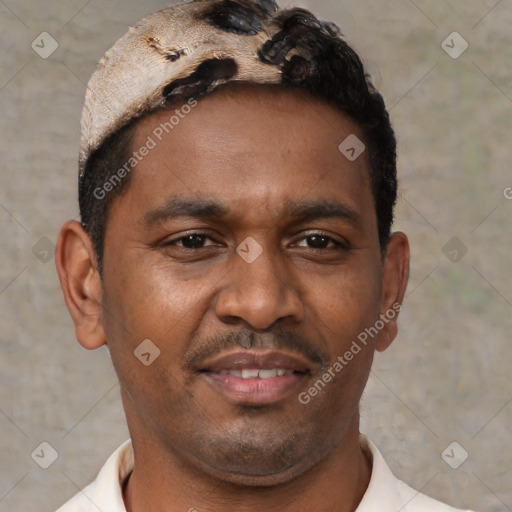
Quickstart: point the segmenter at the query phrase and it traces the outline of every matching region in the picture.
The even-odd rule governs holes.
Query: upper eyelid
[[[338,242],[338,240],[336,237],[320,232],[316,232],[305,235],[301,236],[302,237],[295,239],[299,241],[313,237],[319,237],[328,239],[334,242]]]
[[[341,240],[330,234],[321,230],[311,230],[307,233],[305,233],[299,238],[295,237],[300,234],[298,233],[294,236],[294,240],[290,243],[296,243],[304,240],[312,236],[319,236],[327,238],[335,245],[342,247],[346,247],[350,244],[347,240],[340,236]],[[176,245],[177,242],[181,241],[186,238],[192,236],[199,236],[214,242],[219,243],[214,237],[207,233],[200,231],[194,231],[186,234],[183,234],[179,236],[164,242],[164,245]]]
[[[321,229],[316,230],[312,229],[314,230],[309,230],[299,238],[296,240],[302,240],[309,237],[314,236],[319,236],[331,239],[335,243],[341,244],[348,245],[349,243],[347,239],[341,235],[336,235]],[[301,233],[297,233],[294,237],[298,235]]]
[[[164,245],[170,245],[175,244],[175,243],[187,238],[187,237],[196,236],[202,237],[206,239],[208,239],[214,242],[218,242],[213,237],[208,234],[200,232],[193,232],[191,233],[185,234],[178,237],[173,238],[166,241],[164,241]]]
[[[348,249],[350,248],[350,244],[346,241],[342,241],[330,236],[325,236],[326,239],[327,237],[334,248],[343,249]],[[323,249],[311,247],[303,247],[312,250],[320,250],[318,251],[326,250],[330,248],[332,249],[332,247],[328,247]],[[299,239],[295,242],[294,243],[295,245],[298,241],[302,241],[305,239],[309,238],[309,236],[307,236]]]

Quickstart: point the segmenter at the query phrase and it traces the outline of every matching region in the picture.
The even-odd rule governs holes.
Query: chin
[[[278,440],[278,433],[274,432],[271,437],[267,434],[249,444],[246,439],[251,435],[247,432],[245,439],[239,436],[224,437],[220,439],[210,439],[201,446],[196,445],[195,461],[199,463],[201,471],[219,480],[239,486],[256,487],[273,487],[288,483],[309,471],[329,453],[332,447],[322,442],[315,436],[282,435]]]
[[[254,467],[241,468],[239,464],[235,467],[220,466],[201,462],[201,470],[218,480],[240,487],[265,488],[274,487],[286,484],[299,477],[311,469],[311,461],[301,463],[296,463],[284,469],[272,470],[268,469],[262,473],[257,473]]]

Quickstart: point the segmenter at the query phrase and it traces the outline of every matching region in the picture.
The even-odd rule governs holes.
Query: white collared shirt
[[[394,476],[376,446],[363,435],[360,440],[367,448],[373,459],[372,471],[370,483],[360,504],[355,512],[463,512],[432,499],[414,490]],[[133,468],[134,460],[131,442],[129,439],[115,451],[107,461],[94,482],[89,485],[59,509],[57,512],[121,512],[126,512],[122,494],[123,483]]]

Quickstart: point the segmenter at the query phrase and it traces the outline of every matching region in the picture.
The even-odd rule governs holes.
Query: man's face
[[[299,394],[308,390],[350,347],[359,334],[379,320],[383,269],[380,254],[376,217],[365,153],[352,163],[337,148],[351,134],[364,138],[357,126],[328,105],[297,92],[248,88],[220,91],[202,100],[160,143],[152,132],[173,113],[156,112],[137,125],[132,144],[133,151],[145,145],[149,135],[159,144],[136,166],[126,192],[112,204],[107,227],[104,260],[103,324],[112,358],[121,380],[122,394],[132,437],[158,443],[184,463],[232,481],[267,484],[281,482],[307,471],[331,452],[345,436],[358,432],[358,404],[371,367],[374,344],[372,340],[307,404],[299,402]],[[147,338],[160,349],[160,356],[146,367],[133,352]]]

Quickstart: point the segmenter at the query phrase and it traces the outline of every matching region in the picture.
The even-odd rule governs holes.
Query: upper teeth
[[[220,373],[223,375],[229,375],[243,378],[244,379],[255,379],[253,378],[267,379],[274,378],[278,376],[291,375],[294,373],[293,370],[279,369],[274,368],[272,369],[253,369],[231,370],[222,370]]]

